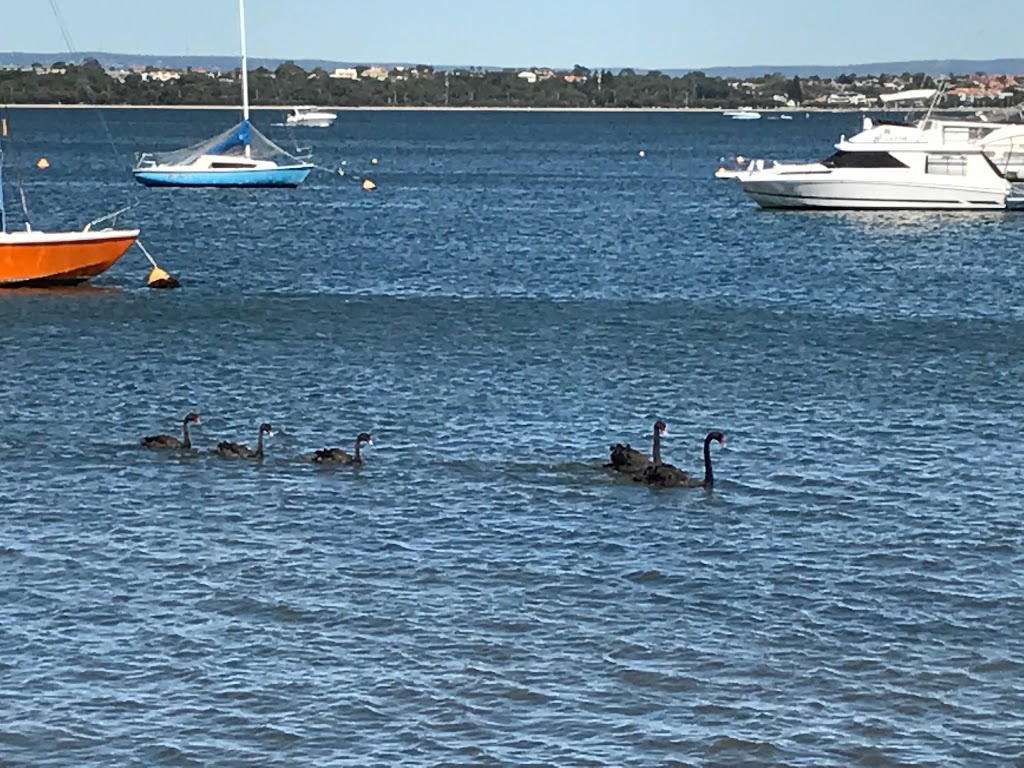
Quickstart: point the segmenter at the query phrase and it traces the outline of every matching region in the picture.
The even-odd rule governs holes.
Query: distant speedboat
[[[759,119],[762,117],[761,113],[747,106],[736,109],[725,110],[722,115],[738,120],[754,120]]]
[[[335,113],[327,111],[314,107],[293,107],[286,117],[286,124],[292,126],[319,127],[330,127],[337,118]]]

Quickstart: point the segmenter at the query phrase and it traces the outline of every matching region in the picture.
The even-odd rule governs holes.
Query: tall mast
[[[3,164],[4,158],[2,144],[2,137],[7,137],[7,119],[4,117],[0,119],[0,233],[6,233],[6,215],[4,201],[3,172]]]
[[[246,44],[244,6],[244,0],[239,0],[240,40],[241,38],[241,74],[243,109],[243,119],[248,122],[249,119],[248,74]],[[250,157],[250,146],[246,143],[245,150],[245,156]]]

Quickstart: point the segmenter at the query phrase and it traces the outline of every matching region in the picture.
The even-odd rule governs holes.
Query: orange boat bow
[[[128,249],[139,235],[139,230],[100,230],[96,231],[58,232],[19,231],[0,233],[0,286],[39,285],[63,285],[83,282],[109,269]]]

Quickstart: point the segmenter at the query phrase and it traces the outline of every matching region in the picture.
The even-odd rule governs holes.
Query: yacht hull
[[[1008,192],[1004,189],[970,187],[954,188],[948,185],[930,185],[919,182],[874,181],[814,180],[780,179],[762,180],[740,177],[741,188],[762,208],[779,209],[922,209],[945,210],[1003,210]]]
[[[297,187],[303,182],[313,167],[310,163],[293,166],[285,166],[274,168],[195,169],[191,170],[186,167],[161,168],[157,166],[134,169],[133,175],[137,182],[150,187]]]

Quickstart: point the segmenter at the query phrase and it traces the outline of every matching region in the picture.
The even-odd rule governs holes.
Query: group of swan
[[[182,439],[170,435],[161,434],[144,437],[139,441],[142,447],[154,449],[190,450],[192,445],[189,429],[189,423],[201,423],[200,415],[193,410],[184,416],[182,423]],[[361,448],[362,443],[372,444],[371,435],[362,431],[355,440],[354,450],[352,454],[340,448],[328,448],[318,450],[306,458],[315,463],[325,463],[351,465],[362,465]],[[239,442],[223,441],[217,444],[216,452],[219,456],[227,458],[252,458],[261,459],[264,455],[263,436],[272,434],[272,426],[268,423],[262,423],[259,428],[255,450]]]
[[[724,446],[726,442],[724,433],[717,431],[708,432],[703,442],[704,476],[702,480],[692,476],[672,465],[661,461],[661,439],[667,430],[665,422],[657,420],[653,427],[651,458],[627,444],[618,443],[610,447],[610,462],[604,466],[617,472],[630,475],[634,480],[655,488],[679,487],[711,489],[714,481],[710,451],[710,442],[715,441]],[[373,444],[370,433],[362,432],[356,437],[352,454],[340,448],[328,448],[317,450],[306,459],[315,463],[362,465],[361,444]],[[165,434],[143,437],[140,442],[141,446],[152,449],[188,450],[193,448],[188,425],[201,423],[200,415],[192,410],[182,420],[182,439]],[[224,458],[264,458],[263,436],[272,434],[272,425],[263,422],[259,428],[255,450],[241,443],[225,441],[218,443],[215,453]]]
[[[651,458],[627,444],[620,443],[611,446],[610,461],[604,466],[618,472],[631,475],[634,480],[655,488],[679,487],[711,489],[714,483],[710,449],[711,442],[716,441],[722,446],[726,445],[725,435],[718,431],[708,432],[703,442],[704,468],[704,476],[702,480],[691,476],[672,465],[663,462],[661,458],[661,438],[666,432],[666,424],[659,420],[654,423],[653,434],[652,454]]]

